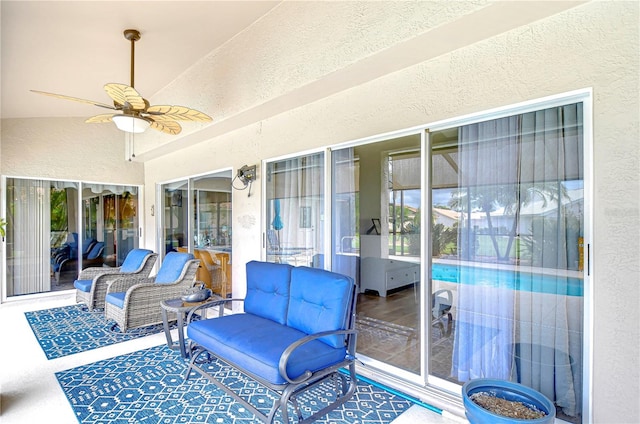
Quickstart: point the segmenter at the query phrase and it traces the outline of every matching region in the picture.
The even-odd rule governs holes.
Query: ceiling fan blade
[[[150,121],[151,119],[150,127],[156,130],[172,135],[176,135],[180,133],[182,129],[180,125],[176,122],[171,120],[166,120],[158,121],[154,119],[157,117],[149,117]]]
[[[135,110],[144,110],[147,106],[142,96],[132,87],[118,83],[109,83],[104,86],[104,88],[107,93],[116,103],[124,106],[126,102]]]
[[[35,90],[29,90],[35,93],[53,97],[65,100],[69,100],[87,104],[89,104],[109,109],[115,110],[119,110],[122,108],[113,107],[115,106],[102,103],[84,99],[63,95]]]
[[[196,110],[181,106],[161,105],[155,105],[147,108],[146,113],[150,114],[155,119],[165,121],[169,120],[176,121],[184,121],[207,122],[212,120],[212,118],[204,113]]]
[[[102,115],[97,115],[89,118],[84,122],[86,123],[101,123],[112,122],[112,120],[113,114],[100,114]]]

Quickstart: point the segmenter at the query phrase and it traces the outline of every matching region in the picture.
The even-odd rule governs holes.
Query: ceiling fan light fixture
[[[142,133],[150,127],[150,122],[145,119],[136,116],[122,115],[116,115],[112,117],[112,121],[116,124],[117,128],[123,131],[131,133]]]

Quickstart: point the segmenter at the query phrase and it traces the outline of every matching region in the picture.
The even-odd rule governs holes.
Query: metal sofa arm
[[[357,336],[358,331],[354,329],[345,330],[327,331],[309,335],[289,345],[281,355],[279,363],[279,372],[281,376],[291,384],[298,384],[310,378],[313,374],[310,370],[306,370],[305,373],[300,376],[296,379],[291,379],[287,374],[286,369],[289,358],[294,351],[299,347],[309,342],[323,337],[335,335],[353,335],[353,338]],[[347,345],[347,354],[351,359],[355,360],[355,352],[351,351],[352,346],[355,346],[355,342],[350,341]]]

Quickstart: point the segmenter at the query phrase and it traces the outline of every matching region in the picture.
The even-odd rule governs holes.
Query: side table
[[[188,357],[184,340],[184,324],[185,318],[188,313],[193,307],[209,302],[217,300],[221,300],[223,299],[215,294],[206,300],[201,302],[185,302],[180,298],[168,299],[161,302],[163,325],[168,347],[175,350],[179,349],[182,357],[187,359]],[[177,316],[178,342],[174,342],[170,331],[168,313],[175,313]],[[223,313],[224,305],[216,305],[219,309],[219,313]]]

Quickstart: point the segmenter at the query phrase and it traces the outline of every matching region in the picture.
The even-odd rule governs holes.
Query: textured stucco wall
[[[593,88],[593,172],[594,180],[592,245],[594,254],[592,286],[593,298],[588,310],[593,322],[593,333],[588,335],[592,346],[593,422],[640,422],[638,358],[640,354],[640,309],[638,241],[640,237],[639,200],[640,188],[638,102],[638,2],[592,2],[362,84],[231,132],[170,155],[146,163],[146,188],[148,201],[152,200],[154,182],[197,173],[257,163],[266,158],[272,158],[519,102],[588,87]],[[346,52],[325,28],[314,37],[307,33],[302,41],[293,34],[287,39],[264,39],[265,60],[273,45],[290,85],[301,80],[299,72],[310,78],[319,69],[335,66],[335,57],[345,59],[355,52]],[[243,278],[242,263],[260,256],[261,191],[255,187],[249,199],[244,191],[234,192],[234,275]],[[247,73],[246,68],[225,91],[216,102],[221,105],[225,96],[233,96],[242,105],[285,89],[274,79]],[[371,35],[345,10],[331,18],[338,37],[361,37],[365,47]],[[319,6],[296,2],[274,12],[273,21],[292,22],[310,16],[319,16],[304,12]],[[308,40],[329,40],[330,49],[304,49],[305,67],[287,68],[284,53],[293,54]],[[197,71],[206,87],[208,71],[235,51],[232,44],[213,58],[203,61]],[[267,64],[256,64],[258,71]]]
[[[3,119],[0,135],[2,142],[2,151],[0,169],[3,175],[55,179],[81,180],[91,182],[130,184],[144,184],[144,164],[125,160],[125,145],[123,133],[114,128],[97,125],[87,125],[83,119],[42,118],[38,119]]]

